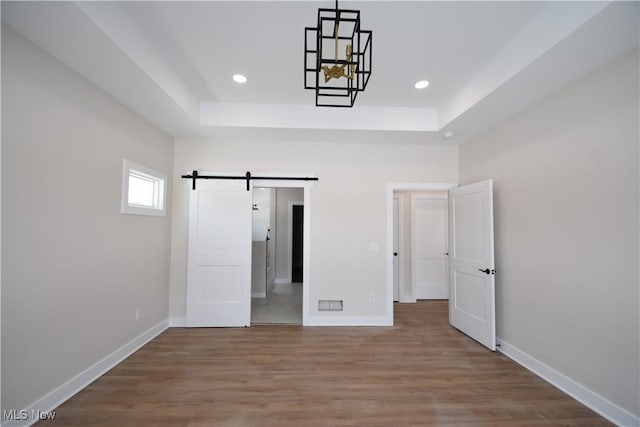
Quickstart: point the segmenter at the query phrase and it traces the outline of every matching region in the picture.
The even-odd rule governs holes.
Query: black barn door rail
[[[248,170],[244,176],[227,176],[205,175],[199,175],[197,170],[193,170],[191,175],[182,175],[181,177],[185,179],[192,179],[192,190],[196,190],[196,181],[199,179],[217,179],[246,180],[246,188],[248,192],[250,189],[250,180],[276,180],[299,181],[318,181],[318,177],[268,177],[252,176]]]

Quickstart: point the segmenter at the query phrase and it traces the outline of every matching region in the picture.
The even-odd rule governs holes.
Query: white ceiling
[[[281,140],[349,140],[365,142],[459,143],[638,45],[639,37],[639,2],[562,2],[354,1],[340,1],[340,8],[361,10],[361,28],[373,30],[373,72],[366,90],[358,95],[354,109],[316,108],[313,92],[303,88],[303,58],[304,26],[315,26],[318,7],[334,7],[330,1],[79,2],[2,2],[2,21],[175,138],[211,138]],[[246,75],[249,82],[241,86],[230,79],[235,72]],[[419,92],[412,85],[423,78],[432,82],[428,88]],[[444,142],[440,135],[445,131],[454,131],[454,139]]]

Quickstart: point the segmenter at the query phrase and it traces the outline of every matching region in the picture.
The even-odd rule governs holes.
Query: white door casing
[[[188,263],[186,326],[193,327],[241,327],[250,325],[251,283],[252,204],[252,191],[247,191],[245,180],[199,180],[195,190],[190,191],[189,210]]]
[[[495,282],[492,179],[479,182],[449,190],[450,258],[451,265],[449,311],[450,324],[492,350],[496,349],[495,328]]]
[[[412,235],[412,273],[413,293],[416,299],[449,299],[448,270],[448,232],[447,201],[446,194],[442,194],[412,194],[411,203]]]

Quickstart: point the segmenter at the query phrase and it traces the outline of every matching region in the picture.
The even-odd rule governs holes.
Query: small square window
[[[121,213],[128,214],[164,216],[165,212],[166,184],[166,175],[154,170],[135,163],[125,159],[123,163],[123,175],[122,200]]]

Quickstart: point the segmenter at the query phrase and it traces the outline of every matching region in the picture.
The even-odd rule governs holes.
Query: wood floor
[[[223,426],[307,427],[324,426],[402,427],[407,426],[609,426],[607,421],[499,353],[492,353],[448,325],[446,302],[432,301],[396,306],[395,327],[340,327],[256,326],[246,329],[193,329],[171,328],[55,410],[57,419],[36,425],[85,426]]]

